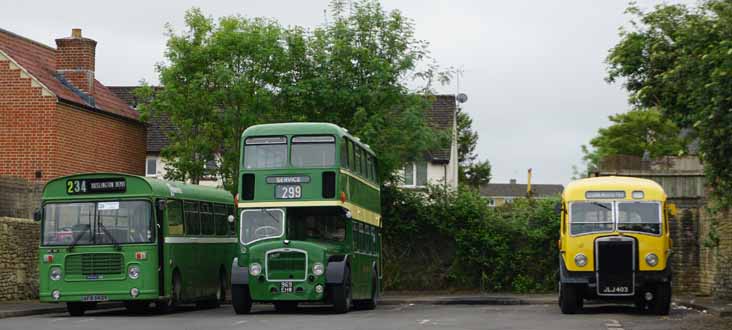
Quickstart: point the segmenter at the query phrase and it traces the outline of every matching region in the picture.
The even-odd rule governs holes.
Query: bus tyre
[[[668,315],[670,310],[671,300],[671,285],[668,281],[664,283],[660,283],[656,285],[656,294],[650,304],[650,310],[653,314],[660,315]]]
[[[339,313],[347,313],[350,309],[352,301],[352,292],[351,283],[350,268],[346,267],[344,274],[344,281],[342,284],[334,286],[332,289],[333,291],[333,308],[334,312]]]
[[[354,301],[354,308],[361,310],[371,310],[375,309],[376,305],[376,301],[378,292],[378,283],[376,271],[372,272],[371,289],[371,295],[369,299],[363,300]]]
[[[286,313],[291,313],[297,311],[298,306],[297,302],[284,301],[286,302],[276,302],[274,303],[274,307],[277,312]]]
[[[581,307],[580,299],[576,285],[562,283],[560,286],[560,309],[563,314],[574,314],[578,312]]]
[[[67,309],[68,313],[72,316],[83,316],[85,312],[85,307],[83,303],[79,302],[68,302],[67,305]]]
[[[252,302],[248,286],[244,285],[232,285],[231,291],[232,297],[232,304],[234,308],[236,314],[249,314],[252,306]]]

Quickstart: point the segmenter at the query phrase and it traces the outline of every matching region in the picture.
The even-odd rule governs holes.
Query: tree
[[[430,105],[426,97],[407,88],[405,80],[412,77],[425,78],[425,86],[429,86],[433,79],[444,80],[448,77],[429,64],[425,69],[418,69],[423,61],[430,59],[426,42],[414,38],[414,25],[397,11],[385,12],[377,1],[363,0],[354,3],[352,14],[346,16],[342,0],[332,2],[334,18],[330,24],[309,31],[299,27],[284,28],[277,22],[269,19],[234,16],[223,17],[216,22],[195,8],[186,13],[186,32],[177,34],[169,28],[165,63],[157,67],[163,89],[152,96],[153,88],[144,88],[139,94],[150,101],[140,107],[144,118],[153,115],[156,110],[166,113],[177,128],[170,140],[175,141],[162,152],[171,167],[169,178],[196,181],[203,175],[204,163],[215,159],[219,166],[215,173],[223,180],[227,189],[236,192],[241,134],[249,126],[267,122],[306,121],[331,122],[347,128],[376,151],[380,159],[379,174],[383,180],[389,180],[404,161],[412,160],[445,140],[446,134],[434,131],[426,123],[424,112]]]
[[[590,141],[591,149],[585,145],[582,146],[583,158],[587,165],[588,172],[597,169],[601,160],[605,157],[615,155],[629,155],[642,157],[647,153],[649,157],[654,158],[671,155],[677,155],[685,151],[685,141],[680,135],[680,129],[668,118],[663,116],[659,111],[651,109],[646,110],[638,109],[625,113],[608,116],[613,125],[599,129],[597,136]]]
[[[463,112],[461,108],[458,108],[457,117],[457,128],[458,156],[459,166],[458,170],[459,174],[459,181],[465,183],[471,187],[477,188],[481,185],[490,182],[491,176],[491,166],[489,160],[481,161],[478,160],[478,156],[475,152],[479,135],[472,128],[472,119],[467,112]]]
[[[732,97],[732,2],[719,0],[701,1],[698,6],[692,7],[681,5],[659,5],[647,13],[632,4],[627,11],[633,17],[629,30],[621,31],[621,40],[610,52],[608,59],[608,82],[624,81],[624,86],[630,93],[630,102],[638,108],[657,108],[680,127],[693,127],[698,136],[700,156],[704,164],[708,183],[714,187],[714,195],[726,206],[732,205],[732,168],[729,164],[732,154]]]

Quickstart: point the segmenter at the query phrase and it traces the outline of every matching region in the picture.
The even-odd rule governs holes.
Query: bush
[[[472,189],[461,189],[457,191],[448,191],[438,187],[429,187],[424,193],[385,187],[382,191],[383,204],[384,276],[384,288],[396,290],[432,290],[479,289],[487,291],[539,292],[553,290],[557,281],[557,243],[559,228],[559,218],[554,212],[554,206],[558,199],[539,200],[517,199],[513,204],[498,208],[489,207],[485,199]]]

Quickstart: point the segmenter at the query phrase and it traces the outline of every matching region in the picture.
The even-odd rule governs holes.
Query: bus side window
[[[349,168],[348,157],[348,152],[347,141],[348,140],[345,139],[341,140],[341,147],[340,151],[341,157],[341,167],[345,168]]]
[[[229,235],[229,228],[227,222],[227,210],[225,205],[219,204],[214,204],[214,221],[216,228],[216,236],[225,236]]]
[[[178,236],[183,235],[183,221],[181,201],[177,200],[168,200],[166,209],[167,215],[167,234],[173,236]]]
[[[355,163],[354,159],[355,155],[354,145],[352,141],[351,140],[347,140],[348,148],[348,159],[349,169],[354,170],[355,168]]]
[[[184,228],[186,236],[191,236],[200,235],[201,231],[199,215],[198,202],[185,201],[184,204]]]
[[[361,157],[361,175],[365,178],[367,178],[367,162],[366,157],[367,159],[367,154],[364,149],[360,149]]]
[[[367,168],[368,176],[367,174],[368,179],[372,180],[372,182],[374,178],[373,169],[373,157],[370,155],[368,155],[367,158]]]
[[[354,167],[355,171],[357,174],[361,174],[361,155],[362,157],[360,147],[356,146],[355,147],[355,165]]]
[[[201,235],[215,235],[215,226],[212,207],[211,203],[205,202],[201,202],[200,206],[201,210],[200,216],[201,226]]]

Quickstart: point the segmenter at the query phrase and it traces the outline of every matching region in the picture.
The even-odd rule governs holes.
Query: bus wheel
[[[580,298],[575,285],[562,283],[560,287],[560,309],[563,314],[573,314],[577,313],[581,306]]]
[[[659,315],[668,315],[670,310],[671,298],[671,285],[668,281],[664,283],[658,283],[656,286],[656,293],[652,300],[650,304],[650,309],[654,314]]]
[[[347,267],[345,270],[344,279],[344,283],[333,287],[333,310],[337,313],[347,313],[350,309],[352,301],[352,294],[351,283],[350,268]]]
[[[83,303],[79,302],[67,302],[67,309],[68,313],[72,316],[83,316],[85,312],[85,307]]]
[[[231,291],[232,297],[232,304],[234,308],[236,314],[247,314],[251,312],[252,302],[248,286],[244,285],[232,285]]]
[[[286,313],[291,313],[297,311],[298,306],[298,302],[291,302],[287,301],[285,302],[276,302],[274,303],[274,307],[277,312]]]
[[[358,300],[354,301],[354,308],[364,310],[371,310],[375,309],[376,305],[377,292],[378,288],[378,283],[376,271],[372,272],[371,289],[371,298],[364,300]]]

